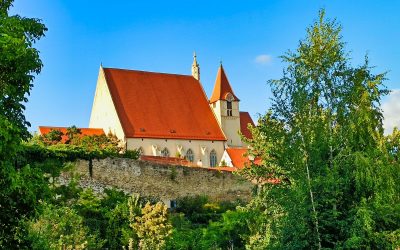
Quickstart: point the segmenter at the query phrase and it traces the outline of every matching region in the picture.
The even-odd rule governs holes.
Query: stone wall
[[[80,185],[87,187],[91,187],[100,192],[107,187],[114,187],[130,193],[137,193],[143,196],[151,196],[160,198],[163,200],[174,200],[180,197],[195,195],[206,195],[214,200],[249,200],[251,196],[251,190],[253,185],[249,182],[230,172],[219,171],[202,168],[181,166],[164,165],[151,162],[139,161],[130,159],[116,158],[108,158],[100,160],[94,160],[90,171],[88,161],[81,160],[76,163],[76,167],[71,171],[80,175]],[[60,177],[67,182],[71,172],[69,173],[65,173]]]

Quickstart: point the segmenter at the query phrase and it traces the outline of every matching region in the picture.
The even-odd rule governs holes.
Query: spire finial
[[[196,58],[196,51],[194,49],[193,57]]]
[[[221,67],[222,65],[222,58],[220,56],[220,61],[219,62]]]

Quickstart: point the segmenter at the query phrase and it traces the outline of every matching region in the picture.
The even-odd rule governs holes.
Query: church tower
[[[241,139],[239,135],[240,128],[240,124],[239,99],[234,93],[226,75],[223,67],[221,62],[218,72],[212,95],[210,99],[210,105],[224,133],[227,138],[227,145],[230,147],[241,147],[242,145]]]
[[[194,51],[193,59],[194,57],[192,67],[192,75],[196,80],[200,81],[200,68],[198,63],[197,62],[196,54]]]

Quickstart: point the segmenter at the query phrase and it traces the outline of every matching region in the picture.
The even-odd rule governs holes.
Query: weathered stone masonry
[[[157,164],[156,163],[120,158],[108,158],[100,160],[93,160],[91,171],[89,171],[89,162],[83,160],[77,161],[75,169],[71,172],[80,174],[80,185],[87,187],[91,187],[98,191],[106,187],[114,187],[130,193],[137,193],[143,196],[149,196],[158,197],[164,200],[174,200],[180,197],[195,195],[206,195],[215,200],[249,200],[251,195],[252,184],[249,182],[230,172],[219,171],[202,168],[194,168],[183,166],[176,166]],[[68,179],[69,173],[65,173],[61,176]]]

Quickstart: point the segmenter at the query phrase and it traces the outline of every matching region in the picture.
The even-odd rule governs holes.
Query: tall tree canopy
[[[361,66],[353,67],[341,36],[341,26],[334,20],[327,20],[323,9],[317,21],[307,29],[307,37],[301,41],[295,52],[289,51],[282,58],[287,65],[281,79],[269,81],[273,95],[272,106],[265,116],[261,117],[257,127],[252,130],[254,139],[247,141],[251,146],[249,154],[263,158],[263,166],[252,166],[244,170],[242,174],[250,179],[259,181],[260,185],[258,196],[253,202],[252,209],[263,210],[266,215],[249,248],[308,249],[335,248],[393,248],[400,245],[400,183],[399,178],[400,168],[398,156],[399,145],[398,134],[390,137],[384,137],[380,104],[381,98],[389,92],[384,86],[385,74],[372,74],[367,57]],[[275,178],[281,180],[279,185],[266,183],[267,178]]]
[[[42,37],[47,29],[38,19],[21,17],[17,15],[11,16],[8,13],[13,1],[9,0],[4,0],[0,2],[0,102],[0,140],[1,138],[0,152],[7,151],[8,154],[12,153],[11,149],[14,142],[18,142],[21,139],[26,139],[29,135],[26,127],[30,125],[25,119],[23,112],[25,107],[23,103],[27,101],[27,96],[30,92],[34,75],[40,73],[42,67],[42,63],[39,57],[39,53],[37,49],[33,48],[33,44]]]
[[[19,248],[15,234],[18,229],[18,221],[22,216],[33,212],[32,206],[47,192],[41,192],[46,186],[36,186],[43,178],[40,173],[31,170],[28,166],[22,169],[15,169],[17,154],[21,147],[21,141],[30,137],[26,127],[30,125],[23,116],[24,105],[30,92],[34,75],[41,71],[42,63],[39,57],[39,52],[33,47],[34,43],[44,35],[46,28],[38,19],[21,17],[17,15],[9,16],[9,10],[12,5],[13,0],[0,0],[0,248],[6,249]]]

